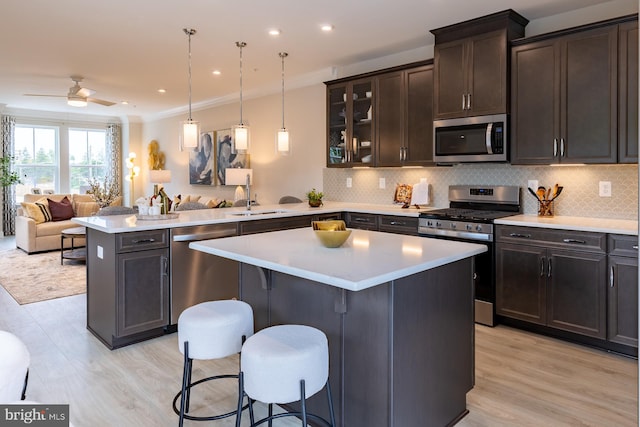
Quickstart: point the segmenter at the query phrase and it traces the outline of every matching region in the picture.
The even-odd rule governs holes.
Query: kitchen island
[[[454,424],[466,414],[466,394],[474,385],[473,256],[487,250],[481,245],[360,230],[356,230],[341,248],[330,249],[322,246],[311,228],[305,228],[191,243],[192,249],[241,262],[239,297],[253,306],[256,330],[276,324],[293,323],[310,325],[323,330],[329,338],[330,356],[330,377],[338,426],[395,427],[441,426]],[[321,393],[310,399],[309,406],[316,413],[327,415],[325,396]]]

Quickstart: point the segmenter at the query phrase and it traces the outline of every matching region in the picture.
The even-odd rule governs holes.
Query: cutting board
[[[422,183],[417,183],[413,185],[411,200],[411,205],[427,205],[429,202],[429,184],[426,182],[420,182]]]

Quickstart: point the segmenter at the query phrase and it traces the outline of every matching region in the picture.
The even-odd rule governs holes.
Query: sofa
[[[15,236],[16,246],[29,254],[61,249],[61,230],[79,226],[70,218],[90,216],[96,213],[99,208],[98,204],[94,201],[91,195],[69,194],[56,194],[48,195],[26,194],[22,203],[17,209],[15,225]],[[84,245],[84,239],[75,239],[74,246]],[[65,239],[65,247],[70,247],[71,239]],[[121,197],[111,205],[121,205]]]

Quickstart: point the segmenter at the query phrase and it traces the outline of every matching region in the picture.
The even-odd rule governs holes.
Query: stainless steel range
[[[521,211],[520,200],[520,188],[516,186],[479,186],[458,185],[449,187],[450,208],[420,212],[418,231],[421,236],[480,243],[488,245],[488,251],[476,257],[474,278],[475,290],[475,318],[476,322],[491,326],[495,326],[495,265],[494,220],[517,214]]]

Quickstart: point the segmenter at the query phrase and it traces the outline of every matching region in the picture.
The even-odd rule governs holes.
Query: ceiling
[[[184,111],[188,103],[188,39],[182,28],[192,28],[198,31],[192,38],[192,104],[194,108],[239,96],[239,51],[234,42],[243,41],[248,44],[243,50],[243,94],[267,87],[280,88],[281,64],[278,52],[285,51],[290,54],[285,63],[285,82],[329,70],[433,44],[433,37],[428,30],[511,8],[531,20],[609,1],[605,0],[328,0],[321,1],[269,0],[108,0],[2,0],[0,7],[0,107],[79,113],[108,116],[150,117]],[[66,95],[72,84],[71,75],[84,76],[83,86],[96,91],[93,97],[119,103],[109,107],[93,104],[81,109],[67,106],[65,98],[29,97],[25,93]],[[334,26],[332,33],[323,33],[319,28],[324,22]],[[272,28],[279,28],[282,34],[274,38],[266,32]],[[222,72],[218,77],[212,74],[214,68]],[[167,93],[157,93],[163,87]]]

